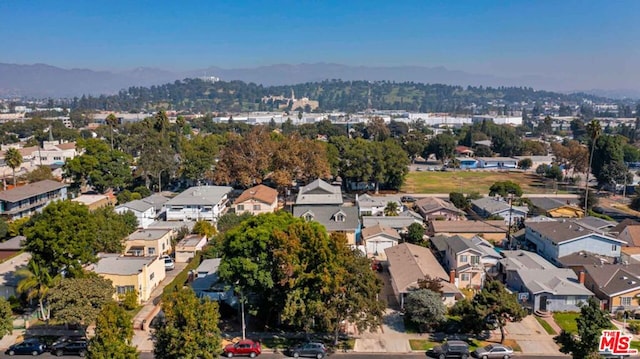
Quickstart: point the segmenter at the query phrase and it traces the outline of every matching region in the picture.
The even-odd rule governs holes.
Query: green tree
[[[514,194],[517,198],[522,196],[523,192],[520,186],[516,183],[512,181],[498,181],[493,184],[490,188],[490,196],[500,195],[502,197],[506,197],[510,194]]]
[[[244,221],[254,216],[249,212],[245,212],[239,215],[231,212],[227,212],[222,216],[219,219],[217,223],[217,228],[220,233],[224,233],[233,228],[239,225]]]
[[[172,293],[163,298],[162,309],[165,315],[164,321],[155,326],[153,334],[154,340],[154,357],[160,359],[173,359],[177,358],[192,359],[200,358],[205,359],[216,358],[221,348],[220,331],[218,327],[219,315],[217,303],[207,300],[203,301],[199,300],[191,289],[187,288]]]
[[[36,299],[38,302],[41,318],[46,321],[50,318],[50,310],[45,301],[50,289],[56,285],[62,277],[59,275],[52,276],[46,268],[42,267],[32,259],[28,263],[27,268],[18,269],[15,274],[19,281],[16,289],[19,294],[26,294],[26,298],[30,301]]]
[[[590,297],[587,302],[581,306],[580,315],[576,320],[577,324],[577,333],[570,333],[563,330],[558,336],[554,337],[554,341],[560,346],[560,352],[567,354],[571,354],[574,359],[593,358],[601,358],[598,353],[599,345],[599,340],[603,329],[609,328],[611,324],[608,313],[600,308],[599,303],[594,297]]]
[[[599,199],[593,191],[589,189],[586,193],[587,193],[586,198],[585,196],[585,191],[583,190],[580,195],[580,203],[585,203],[587,211],[589,211],[599,204]]]
[[[47,297],[49,303],[53,318],[64,323],[90,325],[95,321],[103,305],[113,300],[113,296],[115,292],[111,281],[94,274],[81,278],[65,278],[57,285],[49,290]]]
[[[524,158],[518,162],[518,168],[519,168],[526,171],[527,170],[531,168],[533,164],[532,160],[529,158]]]
[[[2,239],[6,238],[8,233],[9,233],[9,225],[4,218],[0,218],[0,239]]]
[[[121,307],[115,303],[116,302],[111,301],[103,305],[96,319],[95,336],[91,338],[87,355],[88,359],[137,359],[139,355],[136,348],[132,345],[133,331],[131,316]]]
[[[562,170],[558,165],[554,164],[550,166],[547,166],[547,168],[545,172],[545,177],[553,179],[557,181],[561,181],[564,177],[564,175]]]
[[[460,209],[465,210],[469,207],[469,202],[465,197],[463,193],[457,192],[451,192],[449,195],[449,200],[455,207]]]
[[[110,253],[120,253],[124,248],[124,241],[128,235],[134,232],[138,227],[138,221],[134,213],[130,211],[120,214],[116,213],[113,207],[108,206],[97,209],[90,213],[89,220],[93,222],[96,228],[91,249],[97,253],[101,252]]]
[[[15,175],[15,170],[23,163],[23,158],[20,152],[15,148],[10,148],[4,153],[4,158],[6,165],[12,169],[12,175],[14,184],[14,188],[17,184],[17,179]]]
[[[45,180],[55,180],[54,175],[53,177],[51,167],[42,165],[44,166],[38,166],[35,170],[31,171],[20,177],[20,179],[25,181],[29,183],[39,182]]]
[[[475,295],[472,301],[466,300],[458,301],[452,310],[453,315],[462,315],[462,326],[471,332],[478,333],[489,328],[487,319],[491,318],[496,319],[501,332],[501,338],[500,342],[503,343],[505,338],[504,327],[508,320],[517,322],[521,320],[526,316],[526,312],[518,302],[515,294],[507,291],[503,284],[498,281],[493,280],[486,283],[481,291]]]
[[[409,243],[416,244],[420,244],[424,243],[424,239],[425,229],[421,224],[417,223],[412,223],[407,229],[407,233],[405,236],[405,241]]]
[[[39,268],[46,268],[53,278],[64,271],[67,276],[74,276],[82,272],[84,265],[92,263],[96,260],[94,248],[95,237],[97,228],[90,215],[88,208],[82,204],[70,201],[57,201],[46,206],[42,212],[34,215],[24,228],[26,239],[25,249],[32,254],[32,260],[38,264]]]
[[[399,206],[397,202],[393,201],[389,201],[385,207],[383,211],[385,216],[398,216]]]
[[[441,294],[428,289],[416,289],[409,292],[407,296],[405,306],[406,312],[410,320],[418,325],[422,328],[428,330],[432,327],[444,321],[446,312],[447,310],[441,299]]]
[[[429,141],[424,153],[423,156],[425,159],[428,158],[429,154],[435,154],[437,159],[443,162],[449,158],[453,157],[456,145],[456,141],[452,134],[448,133],[443,133],[437,135]]]
[[[111,142],[111,148],[113,151],[114,147],[114,127],[118,124],[118,120],[114,114],[110,113],[105,119],[106,123],[110,126]]]
[[[13,315],[11,305],[8,300],[3,297],[0,297],[0,338],[4,337],[4,335],[11,333],[13,330]]]
[[[211,222],[204,220],[200,220],[195,223],[191,233],[198,234],[203,236],[207,236],[207,238],[212,238],[217,232],[215,227]]]

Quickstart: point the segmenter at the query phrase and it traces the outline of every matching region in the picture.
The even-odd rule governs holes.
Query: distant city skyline
[[[640,1],[413,1],[277,1],[273,2],[251,1],[77,1],[54,2],[41,0],[27,1],[0,1],[0,62],[20,64],[44,63],[64,68],[87,68],[95,70],[124,70],[143,67],[180,71],[199,69],[215,66],[225,68],[252,68],[271,64],[334,63],[355,66],[416,66],[438,67],[478,74],[515,78],[544,77],[565,83],[565,89],[640,89],[640,72],[636,69],[640,59],[640,50],[637,45],[640,26],[636,14],[640,13]]]

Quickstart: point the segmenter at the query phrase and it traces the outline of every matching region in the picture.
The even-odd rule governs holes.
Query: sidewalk
[[[160,310],[159,301],[163,293],[164,288],[171,283],[176,276],[187,266],[187,263],[175,263],[175,269],[171,271],[167,271],[165,278],[152,292],[149,300],[144,303],[142,308],[133,319],[134,335],[132,343],[138,347],[138,351],[147,352],[153,351],[153,343],[151,339],[151,332],[149,327],[151,323],[151,321]],[[158,303],[157,305],[153,303]]]

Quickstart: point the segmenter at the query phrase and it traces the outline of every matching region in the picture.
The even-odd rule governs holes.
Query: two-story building
[[[260,184],[244,191],[242,193],[233,203],[236,214],[249,213],[256,215],[263,213],[268,213],[276,211],[278,207],[278,191],[265,185]]]
[[[584,266],[585,280],[585,286],[594,293],[601,303],[604,309],[612,313],[619,311],[636,310],[640,309],[640,264],[606,264],[604,265],[590,265]]]
[[[387,206],[389,202],[395,203],[398,211],[401,211],[403,207],[400,196],[372,196],[368,194],[364,194],[360,195],[356,195],[356,203],[358,207],[360,215],[365,216],[383,216],[385,215],[384,211]]]
[[[176,233],[170,229],[151,229],[139,229],[128,236],[125,242],[125,248],[124,253],[129,256],[159,256],[172,252],[172,240]]]
[[[186,221],[191,220],[196,221],[200,220],[215,221],[226,212],[229,193],[233,190],[232,187],[224,186],[196,186],[188,189],[164,203],[163,208],[165,211],[167,221]]]
[[[112,281],[114,288],[114,298],[117,299],[121,296],[129,292],[134,291],[138,293],[139,302],[144,302],[150,299],[151,293],[166,276],[165,265],[163,260],[157,256],[149,256],[129,257],[116,254],[100,254],[98,262],[88,268],[102,277]]]
[[[575,253],[586,252],[608,257],[620,258],[621,247],[627,243],[610,236],[603,232],[595,231],[583,226],[578,221],[564,220],[547,222],[529,223],[526,224],[525,240],[534,251],[553,263],[557,265],[561,265],[559,258]]]
[[[129,202],[119,205],[115,208],[115,212],[121,214],[128,212],[132,212],[135,216],[138,222],[138,227],[144,229],[148,227],[149,225],[155,221],[156,215],[155,207],[151,204],[145,201],[141,200],[134,200]]]
[[[323,225],[329,233],[335,232],[345,234],[348,244],[353,246],[360,245],[361,225],[357,207],[351,206],[319,205],[307,205],[309,206],[296,205],[293,211],[293,215],[304,219],[307,221],[315,221]]]
[[[305,186],[301,187],[297,195],[295,205],[297,206],[320,205],[328,205],[341,206],[344,202],[341,189],[339,186],[334,186],[320,179],[317,179]]]
[[[427,233],[429,236],[442,235],[450,236],[459,235],[465,238],[472,238],[475,236],[480,236],[488,240],[495,242],[500,242],[506,238],[507,230],[508,226],[504,220],[493,220],[477,221],[473,220],[463,221],[435,221],[431,220],[427,222]]]
[[[65,184],[51,180],[44,180],[23,186],[0,192],[0,216],[8,220],[13,220],[30,216],[40,211],[50,203],[54,201],[67,199],[67,187]]]

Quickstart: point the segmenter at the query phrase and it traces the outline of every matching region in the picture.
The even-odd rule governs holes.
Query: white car
[[[164,255],[163,257],[165,268],[165,270],[171,270],[175,269],[175,264],[173,258],[167,255]]]

